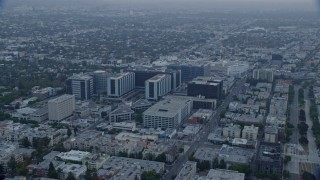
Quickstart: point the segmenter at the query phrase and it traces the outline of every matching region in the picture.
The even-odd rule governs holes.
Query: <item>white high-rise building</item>
[[[171,83],[171,75],[165,74],[159,74],[149,79],[145,82],[145,95],[146,99],[153,100],[157,100],[168,93],[172,90]]]
[[[135,74],[132,72],[124,72],[126,73],[122,73],[111,75],[108,79],[108,96],[113,97],[120,97],[125,94],[129,92],[135,88]]]
[[[75,109],[75,96],[73,95],[63,95],[61,96],[56,98],[48,101],[48,110],[49,120],[55,122],[59,122],[72,116]]]
[[[93,84],[93,77],[88,75],[82,74],[76,74],[71,77],[67,79],[67,93],[70,94],[74,94],[77,99],[86,100],[90,99],[93,95],[94,91]]]

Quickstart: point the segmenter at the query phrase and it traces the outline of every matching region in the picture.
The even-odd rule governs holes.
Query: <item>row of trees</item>
[[[312,85],[309,89],[309,96],[312,97],[310,107],[310,117],[313,123],[312,129],[314,137],[316,138],[315,142],[319,149],[320,147],[320,126],[318,112],[317,106],[314,99],[313,89]]]
[[[304,97],[304,91],[301,87],[298,92],[298,101],[300,106],[304,106],[305,102]]]
[[[294,86],[290,85],[289,87],[288,98],[288,102],[290,105],[293,101],[294,97]]]

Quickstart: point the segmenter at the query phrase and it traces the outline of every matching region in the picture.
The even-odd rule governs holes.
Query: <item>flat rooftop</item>
[[[50,100],[47,102],[53,102],[57,103],[62,102],[71,98],[74,98],[74,95],[71,95],[65,94],[63,95],[58,97]]]
[[[149,79],[147,80],[154,81],[158,81],[166,77],[167,76],[169,75],[166,74],[158,74]]]
[[[167,98],[155,104],[148,109],[142,114],[147,115],[156,116],[169,117],[173,117],[178,113],[180,109],[184,108],[191,100],[191,99],[170,98],[169,98]]]
[[[245,174],[244,173],[240,173],[236,171],[227,170],[223,169],[211,169],[207,175],[207,179],[220,180],[244,180],[245,176]]]

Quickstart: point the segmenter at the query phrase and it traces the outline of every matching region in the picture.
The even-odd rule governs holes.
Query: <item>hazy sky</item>
[[[105,3],[120,4],[124,5],[151,6],[159,6],[163,7],[167,6],[170,7],[174,6],[181,7],[189,7],[193,8],[202,7],[209,8],[213,7],[218,8],[220,7],[232,9],[251,9],[255,10],[264,9],[273,9],[271,8],[280,9],[284,9],[284,10],[292,8],[304,10],[306,9],[311,10],[319,10],[320,0],[0,0],[0,6],[4,6],[13,4],[17,5],[30,4],[30,2],[37,5],[56,4],[66,3],[69,5],[90,4]]]

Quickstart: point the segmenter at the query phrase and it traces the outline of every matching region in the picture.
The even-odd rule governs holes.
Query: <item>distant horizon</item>
[[[310,12],[320,14],[320,0],[304,0],[303,2],[299,0],[234,0],[0,0],[0,8],[4,10],[7,8],[28,5],[36,7],[38,6],[51,8],[63,6],[64,7],[70,7],[75,9],[78,7],[83,7],[87,8],[94,7],[103,7],[118,6],[122,8],[152,9],[169,11],[176,9],[183,9],[199,11],[205,10],[210,11],[214,10],[215,11],[246,12],[263,12],[267,11],[282,12]]]

